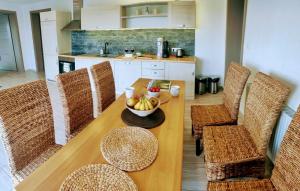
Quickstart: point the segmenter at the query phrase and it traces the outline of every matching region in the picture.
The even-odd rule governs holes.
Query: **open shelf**
[[[168,15],[166,14],[159,14],[153,15],[155,14],[150,14],[148,15],[138,15],[124,16],[120,17],[123,19],[137,18],[152,17],[168,17]]]

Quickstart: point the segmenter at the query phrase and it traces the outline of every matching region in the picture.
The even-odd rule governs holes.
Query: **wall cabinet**
[[[137,79],[141,78],[141,61],[126,61],[116,60],[115,62],[114,60],[115,72],[116,90],[118,95],[122,94],[124,92],[125,88],[130,87]]]
[[[121,28],[121,21],[120,19],[121,15],[120,6],[113,6],[107,7],[103,6],[105,7],[86,8],[82,8],[81,22],[81,26],[82,30],[91,30],[110,29],[117,29]]]
[[[142,3],[120,6],[112,6],[92,7],[88,7],[82,8],[81,17],[81,26],[82,30],[94,30],[109,29],[132,28],[196,28],[196,8],[195,1],[170,2],[152,2]]]
[[[184,63],[168,62],[166,68],[167,66],[166,73],[166,79],[171,80],[181,80],[185,81],[185,97],[188,99],[194,99],[195,89],[195,64],[193,63]]]
[[[170,2],[169,5],[169,27],[172,28],[195,28],[196,26],[196,6],[194,1],[191,2],[187,1],[185,2]]]

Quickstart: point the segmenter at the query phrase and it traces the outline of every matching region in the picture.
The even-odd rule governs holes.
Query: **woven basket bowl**
[[[103,138],[100,146],[102,154],[105,160],[112,165],[122,170],[129,171],[138,171],[144,169],[152,164],[156,158],[158,151],[158,141],[156,137],[148,130],[138,127],[127,127],[123,128],[119,128],[111,130],[107,135]]]
[[[131,178],[124,172],[110,165],[104,164],[95,164],[91,165],[87,165],[75,171],[67,177],[60,187],[60,191],[91,191],[95,190],[100,191],[138,191],[137,187]]]
[[[130,110],[130,111],[136,115],[140,116],[141,117],[145,117],[151,114],[157,110],[159,108],[160,104],[160,100],[157,98],[153,97],[152,99],[156,99],[158,102],[158,104],[151,110],[146,110],[142,111],[140,110],[136,110],[132,108],[130,108],[126,103],[126,108]]]

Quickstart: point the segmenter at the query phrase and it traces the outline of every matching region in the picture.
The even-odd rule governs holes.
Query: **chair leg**
[[[201,144],[201,141],[198,137],[195,142],[196,146],[196,156],[200,156],[200,155],[202,152],[203,148]]]
[[[194,136],[194,130],[193,125],[191,131],[192,129],[192,136]]]

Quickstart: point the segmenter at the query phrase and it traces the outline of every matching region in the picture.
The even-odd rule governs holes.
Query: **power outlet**
[[[171,48],[172,55],[173,54],[175,54],[176,53],[178,49],[181,49],[179,48]]]

